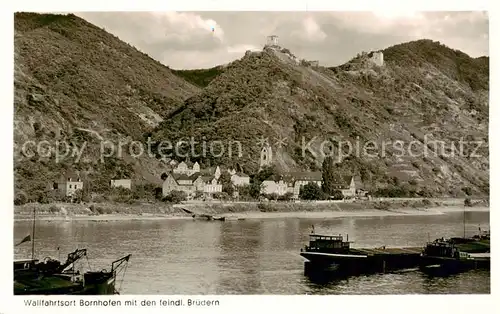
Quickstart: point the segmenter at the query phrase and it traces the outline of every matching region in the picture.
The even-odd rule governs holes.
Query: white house
[[[196,161],[193,165],[190,161],[183,162],[185,161],[181,162],[173,169],[173,173],[178,174],[184,174],[190,176],[196,173],[200,173],[200,165]]]
[[[322,185],[322,172],[290,172],[283,175],[283,180],[288,183],[292,190],[294,199],[298,199],[299,197],[301,187],[311,182],[317,184],[320,188]]]
[[[78,174],[73,171],[69,170],[61,177],[59,181],[53,184],[53,189],[58,191],[59,194],[63,196],[73,196],[76,191],[83,188],[83,182]]]
[[[111,180],[111,187],[121,187],[127,189],[131,189],[131,179],[118,179],[116,180]]]
[[[199,172],[189,176],[185,174],[170,173],[165,180],[162,188],[164,197],[173,191],[181,191],[185,192],[189,196],[193,196],[197,191],[205,193],[208,196],[210,196],[214,193],[218,192],[222,192],[222,186],[214,176],[202,176]]]
[[[242,186],[249,185],[250,183],[250,177],[247,175],[241,172],[234,172],[231,176],[231,182],[232,182],[234,186]]]
[[[262,182],[262,191],[260,191],[264,194],[276,194],[280,196],[285,195],[288,191],[288,184],[282,180],[275,182],[277,181],[271,180],[266,180]]]
[[[209,195],[210,196],[215,193],[222,192],[222,184],[219,184],[218,180],[213,176],[205,176],[207,177],[202,177],[204,184],[204,188],[203,192]]]

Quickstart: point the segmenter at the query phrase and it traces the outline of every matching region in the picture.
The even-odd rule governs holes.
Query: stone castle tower
[[[272,149],[270,145],[269,144],[265,144],[267,145],[264,145],[261,151],[260,160],[260,169],[264,168],[262,167],[270,166],[272,163]]]
[[[377,52],[373,52],[372,56],[371,56],[370,60],[378,66],[382,67],[384,64],[384,59],[383,52],[379,51]]]
[[[267,37],[267,46],[278,46],[278,36],[274,35],[272,35]]]

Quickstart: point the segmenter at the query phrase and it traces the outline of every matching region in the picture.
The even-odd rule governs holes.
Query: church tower
[[[265,144],[267,145],[264,145],[261,151],[260,160],[260,169],[264,168],[262,167],[270,166],[272,163],[272,150],[270,145],[269,144]]]

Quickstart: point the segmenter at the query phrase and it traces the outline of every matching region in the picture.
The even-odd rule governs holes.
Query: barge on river
[[[27,236],[15,246],[31,241],[32,246],[31,251],[31,259],[21,260],[14,261],[14,295],[96,295],[119,294],[115,285],[118,273],[123,272],[123,277],[131,255],[131,253],[125,256],[112,262],[110,270],[92,271],[87,271],[82,274],[78,271],[75,271],[75,263],[82,258],[87,256],[87,249],[77,249],[73,252],[69,253],[65,262],[48,257],[41,261],[35,258],[35,237],[36,207],[33,211],[33,221],[32,234]]]
[[[130,258],[130,254],[119,259],[113,262],[110,270],[92,271],[81,273],[75,270],[74,266],[76,262],[87,254],[87,249],[78,249],[69,254],[67,260],[63,263],[55,259],[47,258],[42,261],[34,259],[22,260],[14,261],[14,295],[96,295],[117,294],[118,292],[115,286],[117,279],[117,274],[124,270],[123,266],[127,264]]]
[[[422,248],[418,247],[388,248],[383,247],[379,248],[351,248],[348,239],[344,240],[342,235],[335,236],[327,235],[311,234],[309,244],[301,251],[300,255],[306,259],[305,268],[306,275],[329,272],[336,275],[358,275],[365,274],[382,273],[411,268],[417,268],[419,264]]]
[[[419,267],[422,272],[431,275],[447,275],[475,269],[481,269],[490,270],[489,236],[487,242],[483,239],[469,239],[471,240],[457,238],[447,239],[438,239],[427,244],[422,253]],[[487,252],[481,252],[487,249]]]

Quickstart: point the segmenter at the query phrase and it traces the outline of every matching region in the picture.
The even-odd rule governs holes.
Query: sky
[[[479,11],[462,12],[458,11],[441,12],[406,11],[385,9],[380,11],[358,12],[319,11],[315,12],[210,12],[81,12],[75,14],[117,36],[153,58],[174,69],[189,69],[206,68],[228,63],[242,57],[247,50],[261,50],[266,42],[266,37],[270,35],[278,35],[280,46],[290,49],[298,58],[310,60],[319,60],[320,64],[326,66],[335,66],[346,62],[362,51],[371,51],[383,49],[401,43],[425,38],[439,41],[451,48],[460,50],[473,57],[489,55],[489,18],[487,13]]]

